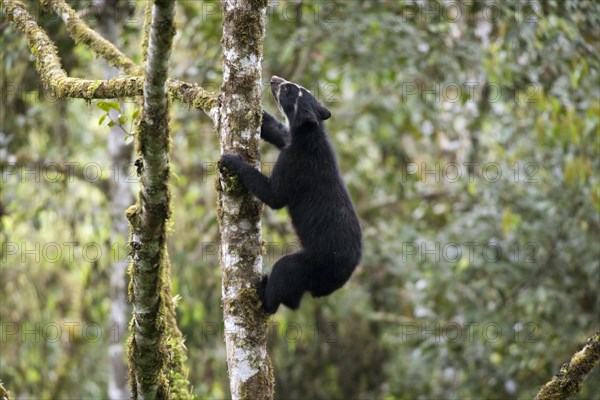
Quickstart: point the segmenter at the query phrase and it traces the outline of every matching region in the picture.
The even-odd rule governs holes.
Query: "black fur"
[[[259,287],[259,294],[266,312],[275,313],[281,303],[293,309],[297,308],[305,291],[310,292],[315,297],[328,295],[345,284],[360,261],[362,250],[361,228],[351,200],[340,174],[334,151],[328,139],[323,121],[331,117],[330,112],[317,101],[309,91],[302,87],[274,76],[271,81],[271,88],[280,109],[288,121],[289,129],[268,113],[264,112],[261,133],[262,138],[280,148],[281,152],[270,177],[265,176],[242,160],[240,156],[224,154],[220,162],[240,178],[248,190],[271,208],[277,209],[287,206],[294,227],[302,247],[298,252],[283,257],[276,262],[270,276],[264,276]]]

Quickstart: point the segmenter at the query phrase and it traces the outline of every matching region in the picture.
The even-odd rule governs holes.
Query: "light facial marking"
[[[295,120],[295,117],[297,113],[298,107],[298,103],[301,96],[302,98],[302,87],[294,83],[291,84],[294,84],[298,89],[298,95],[295,100],[294,107],[294,112],[293,117]]]
[[[280,95],[281,87],[282,85],[280,84],[277,88],[277,93],[276,95],[277,101],[279,104]]]
[[[299,98],[303,96],[303,89],[310,93],[310,91],[295,83],[287,81],[285,81],[279,85],[277,89],[277,93],[276,95],[278,108],[285,118],[288,126],[290,125],[289,120],[281,105],[280,100],[280,95],[282,86],[286,84],[292,84],[298,88],[298,95],[295,100],[294,107],[294,112],[293,117],[295,118],[298,108]]]
[[[295,116],[297,112],[298,107],[298,103],[299,99],[301,96],[301,92],[299,92],[300,94],[296,99],[294,105],[294,118],[295,120]]]
[[[280,112],[284,117],[286,121],[286,125],[289,127],[290,125],[289,120],[281,105],[280,98],[280,96],[281,88],[283,84],[280,84],[277,89],[276,100],[277,98],[277,106]]]

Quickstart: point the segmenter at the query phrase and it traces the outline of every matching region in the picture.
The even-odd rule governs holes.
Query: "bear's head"
[[[270,83],[271,89],[277,103],[279,109],[286,118],[290,127],[298,127],[305,124],[311,124],[318,125],[320,121],[329,119],[331,115],[330,111],[319,103],[310,91],[299,85],[285,80],[277,76],[273,76]]]

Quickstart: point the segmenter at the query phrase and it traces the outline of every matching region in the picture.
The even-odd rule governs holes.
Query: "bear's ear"
[[[318,114],[318,110],[317,112],[309,111],[305,116],[300,122],[300,125],[313,125],[318,126],[320,118],[317,114]]]
[[[318,117],[322,120],[326,120],[330,118],[331,117],[331,113],[328,109],[323,106],[319,104],[317,106],[317,113]]]

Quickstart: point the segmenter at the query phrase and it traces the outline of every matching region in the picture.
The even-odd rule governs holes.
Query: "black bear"
[[[269,178],[265,176],[236,155],[224,154],[219,162],[240,179],[247,189],[263,202],[273,209],[280,209],[286,205],[301,246],[301,250],[281,258],[274,265],[270,276],[264,276],[259,287],[259,295],[266,313],[275,313],[281,303],[293,309],[297,308],[305,291],[309,292],[315,297],[328,295],[346,283],[360,261],[362,250],[361,228],[353,205],[340,173],[334,150],[329,141],[323,121],[331,117],[330,113],[306,88],[273,75],[270,83],[272,92],[280,110],[287,120],[289,128],[264,111],[261,129],[261,137],[282,150]]]

